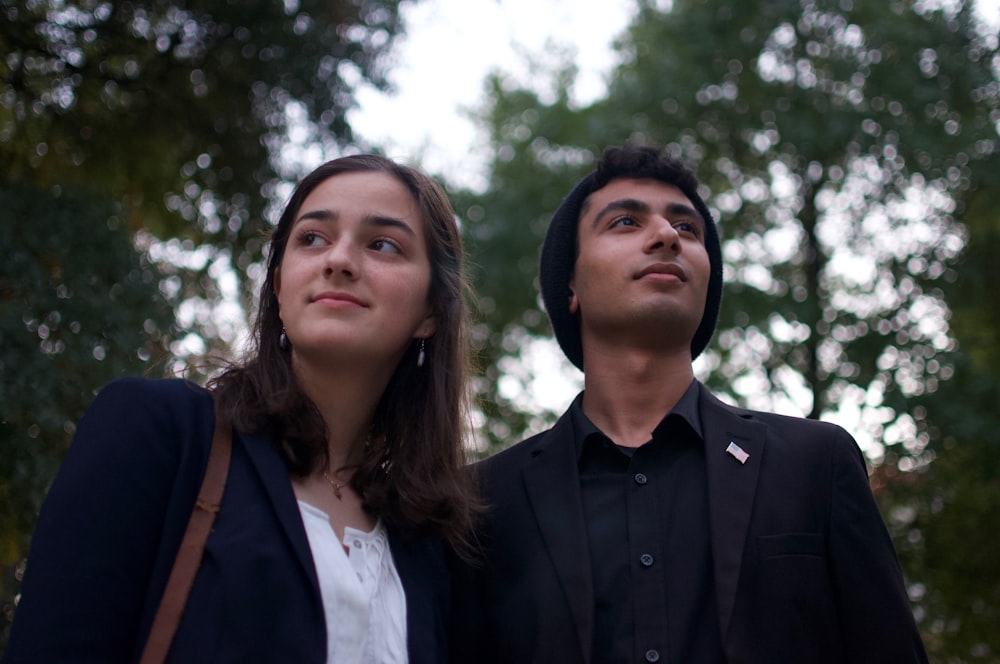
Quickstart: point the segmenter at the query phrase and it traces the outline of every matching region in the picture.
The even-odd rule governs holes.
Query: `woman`
[[[5,661],[133,662],[141,652],[203,475],[213,430],[213,398],[234,426],[233,451],[223,499],[167,660],[174,662],[433,662],[445,660],[449,585],[443,550],[465,543],[475,505],[463,471],[462,432],[466,351],[461,242],[450,205],[439,187],[418,172],[377,156],[352,156],[325,163],[301,181],[275,228],[248,360],[216,377],[207,391],[180,380],[121,379],[102,390],[83,420],[40,515]]]

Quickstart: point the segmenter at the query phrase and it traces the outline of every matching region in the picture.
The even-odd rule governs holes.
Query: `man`
[[[691,362],[707,345],[716,324],[722,289],[722,261],[716,226],[688,169],[648,147],[610,148],[555,212],[542,249],[540,279],[543,300],[561,349],[585,374],[585,388],[554,427],[490,458],[478,466],[488,510],[482,526],[483,560],[455,571],[453,657],[457,662],[634,662],[760,664],[926,663],[893,547],[869,488],[863,457],[851,436],[835,425],[744,410],[723,404],[694,378]]]

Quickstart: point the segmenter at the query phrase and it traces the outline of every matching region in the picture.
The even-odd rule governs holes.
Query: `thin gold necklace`
[[[342,494],[341,489],[348,484],[345,482],[335,482],[333,478],[325,471],[323,471],[322,475],[326,481],[330,484],[331,487],[335,496],[338,500],[342,500]]]

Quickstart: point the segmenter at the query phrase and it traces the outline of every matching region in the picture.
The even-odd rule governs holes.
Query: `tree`
[[[384,55],[400,27],[397,0],[275,2],[271,0],[101,2],[97,0],[0,0],[0,50],[6,54],[0,66],[0,157],[5,166],[4,178],[92,191],[124,204],[125,221],[133,233],[141,230],[159,239],[180,238],[228,258],[240,273],[259,257],[267,209],[283,177],[300,174],[295,155],[283,155],[290,129],[304,135],[303,143],[333,151],[353,141],[345,113],[353,104],[353,90],[362,80],[384,87]],[[183,295],[205,295],[207,281],[187,278]]]
[[[4,404],[0,432],[0,557],[5,622],[9,622],[15,565],[25,554],[39,504],[76,426],[97,387],[121,375],[139,372],[165,355],[173,321],[172,310],[158,289],[159,275],[147,259],[136,253],[119,208],[101,200],[78,198],[22,185],[0,187],[0,245],[6,248],[0,271],[0,403]]]
[[[883,481],[884,500],[907,577],[914,579],[917,609],[924,615],[924,634],[930,650],[943,662],[998,661],[999,648],[994,627],[1000,619],[1000,582],[992,553],[997,547],[997,532],[988,526],[1000,509],[1000,446],[995,432],[1000,428],[1000,310],[992,304],[1000,269],[993,254],[1000,239],[1000,220],[995,211],[1000,204],[997,154],[970,173],[969,190],[961,197],[961,215],[970,239],[956,268],[961,277],[946,290],[958,351],[953,354],[954,377],[942,383],[938,392],[915,399],[913,409],[923,412],[921,435],[926,435],[935,457],[925,472],[904,481]],[[886,463],[878,475],[893,474],[899,479],[898,469]]]
[[[755,3],[674,1],[667,10],[645,1],[618,46],[623,62],[613,71],[606,97],[584,108],[572,103],[573,68],[552,73],[544,94],[494,75],[484,116],[495,154],[488,190],[458,197],[474,256],[484,266],[476,288],[485,295],[490,356],[498,365],[546,330],[532,287],[537,253],[550,213],[604,145],[631,139],[658,142],[697,170],[722,227],[727,283],[718,335],[698,367],[699,375],[717,391],[744,405],[838,420],[853,431],[880,472],[875,475],[888,516],[915,510],[916,492],[930,490],[933,462],[946,448],[924,403],[940,403],[941,389],[962,365],[947,295],[962,289],[957,265],[970,236],[955,214],[966,207],[979,174],[992,168],[998,148],[998,34],[975,19],[969,3],[852,3],[812,0]],[[986,640],[955,627],[949,640],[932,639],[933,624],[962,622],[964,610],[953,602],[924,603],[934,595],[929,587],[916,601],[921,624],[936,656],[958,658],[1000,651],[995,635]],[[904,561],[915,584],[927,577],[915,558]],[[911,521],[893,525],[903,555]],[[937,582],[942,590],[959,572],[954,566]],[[494,436],[495,445],[518,439],[516,427],[510,436]],[[498,394],[496,384],[485,384],[489,400]],[[937,477],[956,479],[942,463]],[[512,405],[497,397],[500,415]],[[988,583],[1000,588],[995,572]]]

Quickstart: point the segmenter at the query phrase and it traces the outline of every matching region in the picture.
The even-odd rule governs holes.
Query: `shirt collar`
[[[672,416],[677,416],[684,420],[697,435],[699,439],[703,439],[701,419],[699,410],[700,396],[700,382],[695,379],[690,384],[673,409],[664,416],[651,434],[651,438],[656,438],[658,433],[665,428],[668,419]],[[593,435],[606,436],[584,413],[582,407],[583,391],[574,400],[569,409],[570,420],[573,427],[575,445],[578,459],[583,449],[584,442]]]

